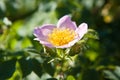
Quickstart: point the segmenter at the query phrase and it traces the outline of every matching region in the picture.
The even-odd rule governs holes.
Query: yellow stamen
[[[54,28],[52,32],[48,35],[48,41],[52,43],[53,45],[58,46],[64,45],[67,44],[74,39],[76,34],[75,31],[67,28]]]

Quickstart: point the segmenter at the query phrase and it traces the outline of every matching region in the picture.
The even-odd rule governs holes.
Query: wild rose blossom
[[[66,15],[61,18],[59,20],[57,24],[57,26],[52,24],[46,24],[41,26],[34,29],[34,35],[37,37],[33,40],[36,40],[40,42],[42,44],[48,47],[53,48],[67,48],[72,46],[82,38],[87,31],[88,27],[86,23],[83,23],[78,26],[78,29],[75,22],[71,21],[71,20],[70,16]]]

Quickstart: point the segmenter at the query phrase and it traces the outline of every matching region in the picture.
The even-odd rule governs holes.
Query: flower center
[[[59,46],[67,44],[74,39],[76,34],[75,31],[68,28],[54,28],[52,32],[48,35],[48,41],[54,45],[57,46]]]

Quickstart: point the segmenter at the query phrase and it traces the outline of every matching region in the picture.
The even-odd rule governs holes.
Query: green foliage
[[[0,63],[0,79],[2,80],[10,78],[13,74],[15,70],[16,59],[12,59],[12,60],[5,61]]]
[[[67,78],[67,80],[75,80],[75,78],[71,75],[70,74]]]
[[[113,80],[119,80],[120,78],[120,67],[117,66],[115,69],[116,70],[104,70],[105,77],[110,79]]]
[[[20,79],[29,80],[56,80],[59,78],[65,78],[65,80],[120,80],[120,48],[119,50],[120,38],[119,34],[120,26],[119,28],[120,22],[120,11],[119,9],[120,5],[120,1],[116,0],[0,0],[0,80],[22,80]],[[78,42],[72,47],[68,49],[61,51],[58,50],[58,54],[56,53],[56,49],[51,49],[44,46],[33,40],[34,39],[33,32],[34,28],[40,26],[44,24],[56,24],[57,20],[61,17],[67,14],[71,15],[72,19],[79,25],[83,22],[87,23],[89,28],[88,33]],[[65,55],[60,53],[62,52],[66,53]],[[68,61],[60,61],[63,59]]]

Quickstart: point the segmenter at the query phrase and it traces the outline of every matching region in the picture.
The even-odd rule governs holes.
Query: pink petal
[[[40,43],[50,48],[51,48],[55,47],[50,43],[45,41],[41,41],[40,39]]]
[[[49,32],[50,34],[53,29],[54,27],[55,29],[55,26],[51,24],[48,24],[44,25],[40,27],[35,28],[34,30],[34,34],[37,38],[34,39],[39,41],[41,40],[44,41],[46,41],[46,39],[47,39]]]
[[[52,48],[54,46],[52,44],[47,41],[48,37],[48,34],[52,32],[50,31],[54,30],[52,29],[56,27],[55,26],[51,24],[47,24],[45,25],[44,25],[40,27],[35,28],[34,33],[34,35],[37,37],[33,40],[36,40],[40,42],[42,44],[48,47]]]
[[[75,22],[71,21],[71,20],[70,16],[66,15],[61,18],[59,20],[57,24],[57,27],[60,28],[69,28],[73,30],[76,30],[77,27]]]
[[[83,24],[80,24],[78,28],[76,30],[77,35],[78,33],[80,40],[84,35],[86,32],[87,34],[88,26],[86,23],[81,23]]]

